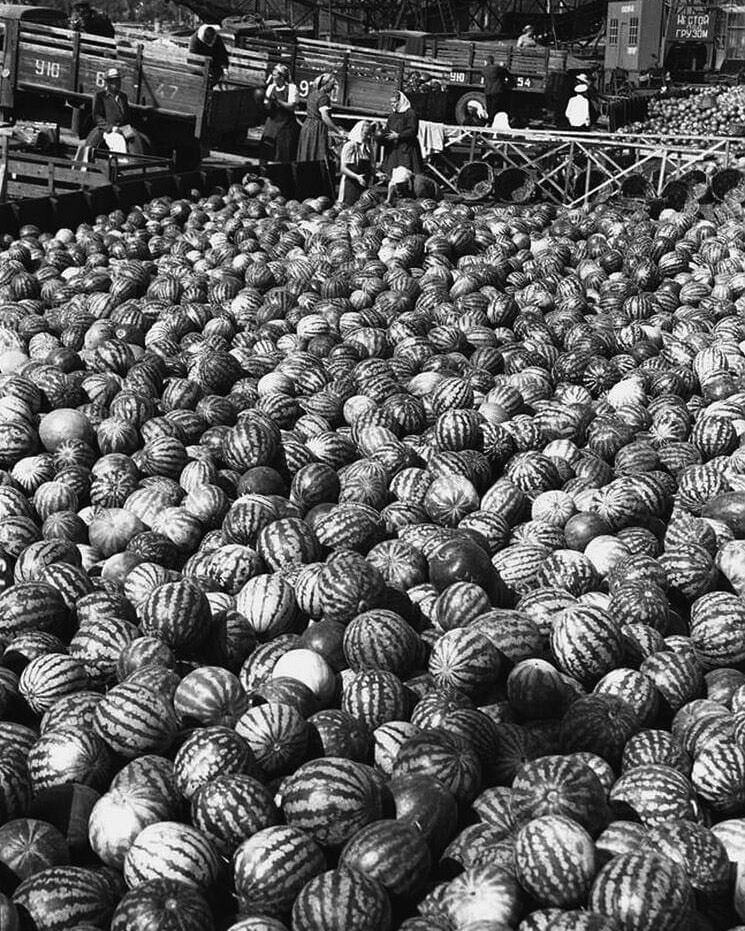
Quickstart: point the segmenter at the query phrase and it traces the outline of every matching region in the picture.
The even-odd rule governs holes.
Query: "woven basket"
[[[471,201],[480,200],[491,194],[494,186],[494,173],[491,166],[483,161],[472,161],[462,166],[455,179],[455,186],[463,199]]]
[[[498,198],[502,201],[518,204],[526,203],[533,198],[536,188],[535,182],[527,172],[518,168],[509,168],[500,172],[495,178],[495,190]]]
[[[721,201],[726,199],[738,202],[745,200],[745,179],[740,171],[732,168],[728,168],[716,172],[712,178],[711,183],[711,190],[716,200]]]
[[[629,198],[648,199],[654,196],[654,191],[649,181],[643,176],[639,174],[630,174],[623,181],[621,187],[621,192],[622,196]]]

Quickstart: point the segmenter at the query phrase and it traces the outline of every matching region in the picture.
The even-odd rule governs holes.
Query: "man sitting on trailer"
[[[96,124],[85,140],[83,153],[102,147],[105,142],[107,148],[114,151],[125,151],[135,155],[143,155],[143,144],[141,134],[131,126],[130,113],[127,95],[121,89],[121,75],[117,68],[111,68],[106,73],[104,89],[96,94],[94,98],[92,116]]]
[[[227,77],[229,62],[228,53],[224,43],[215,26],[204,23],[191,38],[189,45],[189,53],[205,56],[210,59],[210,82],[213,87],[218,84]]]
[[[111,38],[115,38],[115,32],[113,24],[106,14],[92,8],[89,0],[74,0],[70,20],[70,28],[75,31]]]

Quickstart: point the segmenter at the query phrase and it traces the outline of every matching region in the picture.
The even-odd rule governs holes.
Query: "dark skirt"
[[[328,141],[328,128],[323,121],[309,116],[303,123],[300,129],[296,161],[301,162],[319,162],[328,160],[330,156]]]
[[[286,118],[283,113],[268,117],[262,137],[262,157],[267,161],[282,163],[290,163],[296,161],[300,128],[293,114],[289,114]]]
[[[382,167],[384,173],[389,174],[397,167],[404,167],[416,174],[423,172],[424,168],[418,139],[410,141],[406,140],[402,141],[398,140],[391,144],[386,153]]]

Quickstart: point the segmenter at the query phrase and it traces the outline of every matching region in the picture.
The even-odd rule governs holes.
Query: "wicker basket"
[[[711,190],[716,200],[721,201],[726,199],[737,202],[745,201],[745,179],[739,170],[731,168],[727,168],[716,172],[713,176],[711,182]]]
[[[535,182],[528,172],[518,168],[509,168],[499,172],[495,180],[495,190],[499,200],[510,203],[521,204],[529,202],[534,196],[536,188]]]
[[[634,173],[627,176],[621,184],[621,196],[628,198],[634,198],[646,200],[654,196],[654,191],[649,181],[643,175]]]
[[[469,201],[476,201],[484,199],[492,193],[494,185],[494,172],[490,165],[483,161],[471,161],[462,166],[455,179],[455,186],[463,199]]]

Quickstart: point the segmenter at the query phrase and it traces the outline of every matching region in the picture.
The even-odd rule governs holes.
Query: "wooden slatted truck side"
[[[104,38],[69,30],[62,12],[45,7],[0,5],[0,31],[2,35],[2,71],[0,77],[0,108],[5,118],[14,115],[33,120],[52,119],[62,125],[69,123],[70,107],[90,104],[95,93],[103,87],[107,69],[117,67],[122,75],[122,88],[127,95],[138,127],[150,138],[156,153],[174,152],[179,167],[188,167],[199,161],[200,152],[211,145],[217,148],[245,136],[247,128],[261,118],[253,87],[244,84],[210,88],[208,59],[176,47],[165,48],[148,43]]]

